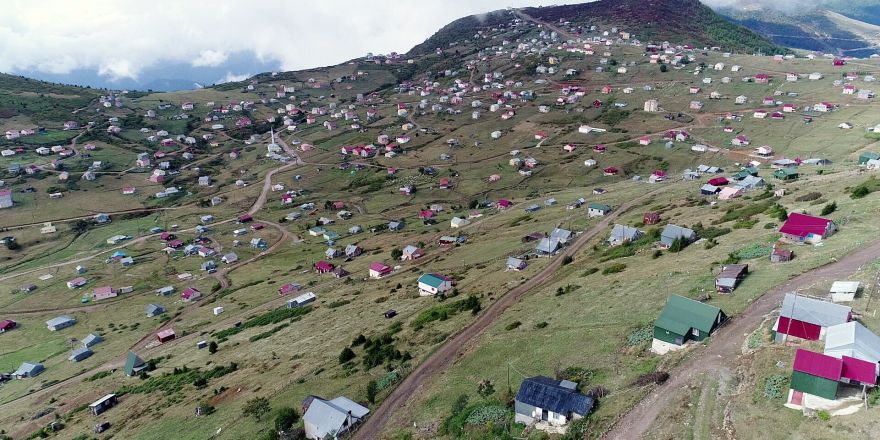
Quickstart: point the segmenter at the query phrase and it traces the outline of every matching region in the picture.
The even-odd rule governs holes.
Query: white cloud
[[[224,77],[217,80],[216,83],[218,84],[230,82],[236,82],[245,80],[253,75],[249,73],[241,74],[233,74],[232,72],[228,72]]]
[[[111,79],[136,78],[142,69],[169,61],[190,63],[194,66],[218,66],[228,59],[229,54],[250,51],[261,59],[278,61],[285,71],[335,64],[370,53],[405,52],[454,19],[467,15],[513,6],[552,4],[553,0],[448,0],[441,2],[425,2],[413,0],[334,0],[304,4],[267,0],[228,0],[220,2],[165,0],[92,0],[71,6],[69,0],[4,0],[0,24],[0,71],[11,72],[33,69],[51,73],[66,73],[79,68],[97,69]]]
[[[224,53],[226,52],[211,50],[202,50],[197,58],[192,61],[191,64],[196,67],[214,67],[224,63],[228,58],[228,54]]]

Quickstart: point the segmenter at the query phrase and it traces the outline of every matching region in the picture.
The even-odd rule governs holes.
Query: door
[[[675,345],[682,345],[683,343],[683,337],[680,336],[675,338]]]
[[[803,399],[803,392],[794,390],[792,393],[792,395],[790,403],[798,406],[802,405]]]
[[[548,410],[544,409],[542,409],[541,412],[541,420],[544,421],[548,421],[549,414]]]

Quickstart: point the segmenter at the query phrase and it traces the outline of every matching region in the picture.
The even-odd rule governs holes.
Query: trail
[[[591,228],[581,233],[571,245],[565,249],[563,253],[553,258],[550,264],[535,276],[510,291],[488,307],[484,313],[450,338],[423,362],[385,399],[381,405],[356,433],[355,438],[364,439],[377,439],[392,415],[405,406],[420,387],[428,383],[451,366],[486,330],[507,309],[528,293],[532,292],[544,285],[560,268],[565,257],[574,255],[583,249],[597,235],[605,232],[611,223],[634,207],[641,206],[642,202],[673,186],[664,184],[661,188],[644,194],[622,205]]]

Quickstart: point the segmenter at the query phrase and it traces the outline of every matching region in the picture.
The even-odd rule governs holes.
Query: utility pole
[[[792,317],[795,307],[796,302],[798,295],[797,289],[794,292],[794,298],[792,302],[791,309],[788,318],[785,340],[785,345],[789,345],[789,341],[791,322],[793,318]]]
[[[507,385],[508,393],[512,392],[511,391],[510,380],[510,359],[508,354],[507,359]]]

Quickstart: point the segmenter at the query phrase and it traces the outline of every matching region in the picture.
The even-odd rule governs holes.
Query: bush
[[[609,390],[603,386],[597,385],[589,390],[586,395],[595,398],[593,399],[603,398],[610,394]]]
[[[864,197],[870,194],[870,190],[867,186],[863,185],[860,185],[853,189],[850,196],[853,199],[859,199]]]
[[[830,214],[836,211],[837,207],[836,202],[832,202],[830,203],[825,205],[822,209],[820,215],[825,216]]]
[[[653,339],[653,326],[645,326],[632,331],[627,337],[627,343],[632,346],[640,345],[648,342]]]
[[[491,405],[481,406],[475,409],[469,414],[465,420],[465,423],[469,425],[486,425],[490,423],[500,423],[504,421],[509,414],[508,409],[500,405],[495,404]]]
[[[652,259],[656,259],[662,256],[663,255],[662,251],[658,249],[653,252],[651,256]]]
[[[542,322],[536,323],[535,326],[536,329],[541,329],[545,328],[549,325],[547,322],[543,321]]]
[[[764,397],[770,399],[781,399],[788,384],[789,376],[781,374],[776,374],[770,376],[765,379],[764,388]]]
[[[627,265],[623,263],[615,263],[603,269],[602,274],[605,275],[622,272],[622,271],[626,269]]]
[[[570,255],[565,255],[562,260],[562,263],[560,263],[564,266],[569,264],[573,262],[573,257]]]
[[[253,417],[258,423],[271,409],[270,404],[267,398],[262,397],[259,397],[248,400],[242,410],[242,415],[246,417]]]
[[[506,330],[509,331],[513,330],[519,327],[520,327],[521,323],[520,321],[516,321],[512,322],[505,327]]]
[[[822,194],[818,192],[812,192],[805,194],[794,199],[799,202],[812,201],[816,200],[822,197]]]
[[[820,410],[817,414],[817,418],[821,421],[826,422],[830,421],[831,417],[830,413],[828,411],[824,410]]]
[[[274,423],[276,431],[286,432],[292,428],[295,423],[299,420],[299,415],[295,409],[291,407],[282,407],[277,410]]]
[[[213,354],[217,352],[218,350],[218,345],[215,341],[211,341],[208,346],[208,350],[210,354]]]
[[[338,357],[339,363],[343,364],[355,358],[356,354],[349,347],[345,347],[340,353]]]
[[[640,386],[644,386],[652,383],[658,385],[663,383],[669,378],[669,374],[667,372],[659,371],[655,372],[643,374],[638,377],[634,385]]]
[[[368,382],[366,391],[368,403],[374,404],[375,400],[378,390],[378,386],[376,380],[372,380]]]
[[[581,275],[583,277],[591,275],[599,271],[599,269],[595,267],[593,267],[584,271]]]

